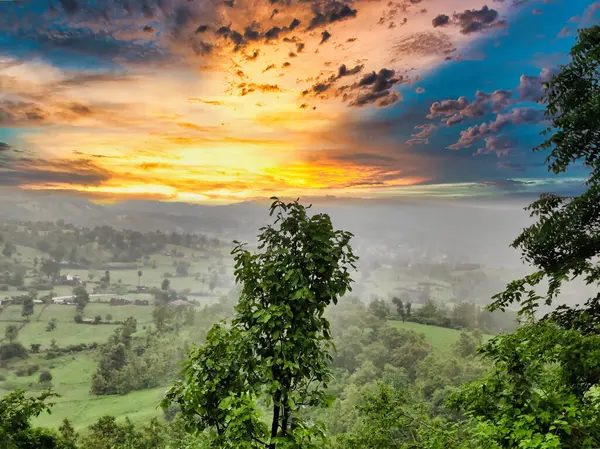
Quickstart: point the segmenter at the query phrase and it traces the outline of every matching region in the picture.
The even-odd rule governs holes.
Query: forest
[[[310,205],[271,198],[271,224],[260,229],[256,248],[236,241],[231,251],[220,241],[203,236],[125,231],[106,227],[82,228],[62,223],[4,222],[0,230],[3,240],[1,285],[6,294],[0,315],[4,330],[0,344],[0,445],[9,449],[139,449],[162,448],[337,449],[600,448],[600,293],[575,304],[558,304],[563,287],[576,278],[595,288],[600,284],[600,113],[600,25],[582,29],[566,63],[544,87],[543,103],[549,125],[536,151],[546,151],[548,170],[559,176],[580,165],[588,171],[584,192],[572,197],[543,194],[527,208],[535,222],[520,233],[512,244],[531,268],[530,274],[512,281],[485,306],[461,300],[443,303],[427,288],[417,294],[365,300],[352,292],[359,258],[353,250],[353,233],[338,229],[326,213],[311,214]],[[85,397],[88,409],[75,407],[74,391]]]

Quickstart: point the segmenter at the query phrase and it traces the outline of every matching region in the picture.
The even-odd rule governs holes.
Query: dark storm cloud
[[[481,9],[464,10],[464,12],[454,13],[451,18],[445,14],[441,14],[435,17],[432,21],[433,27],[437,27],[449,25],[451,24],[460,27],[461,34],[470,34],[498,26],[503,26],[504,22],[498,20],[499,15],[497,10],[491,9],[485,4]]]
[[[307,30],[311,30],[317,28],[326,26],[332,23],[353,18],[357,16],[357,10],[351,8],[345,3],[334,0],[326,4],[325,5],[322,10],[315,6],[315,15],[310,21]]]
[[[332,75],[325,81],[319,82],[312,86],[310,90],[306,90],[301,94],[304,96],[311,94],[321,94],[326,91],[334,84],[340,79],[347,76],[352,76],[357,74],[361,72],[364,66],[362,65],[358,65],[351,69],[348,69],[346,65],[342,64],[338,69],[338,73],[336,75]]]
[[[321,33],[322,38],[321,39],[320,44],[322,44],[326,42],[330,39],[332,35],[326,30]]]
[[[392,87],[404,81],[403,76],[395,77],[395,71],[384,68],[377,73],[373,72],[364,76],[356,85],[352,86],[358,93],[355,98],[350,101],[349,106],[359,107],[373,103],[380,107],[388,106],[395,103],[401,99],[400,94],[392,89]],[[349,95],[345,94],[347,99]]]
[[[4,152],[11,151],[14,149],[12,146],[4,142],[0,142],[0,152]]]
[[[84,28],[73,28],[65,31],[57,30],[49,30],[45,31],[41,29],[30,31],[22,30],[16,33],[17,37],[37,43],[43,51],[54,51],[58,50],[78,54],[83,54],[109,60],[120,58],[133,62],[163,59],[163,55],[154,47],[134,42],[115,39],[112,35],[102,31],[97,32]]]
[[[77,0],[59,0],[59,2],[64,11],[68,14],[72,14],[76,13],[79,9],[79,4]]]
[[[433,27],[438,27],[447,25],[450,21],[450,17],[449,16],[444,14],[441,14],[432,19],[432,23]]]

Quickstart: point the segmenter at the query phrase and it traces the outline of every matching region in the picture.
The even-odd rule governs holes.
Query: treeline
[[[516,312],[507,310],[503,312],[499,311],[492,312],[476,304],[465,302],[456,303],[450,307],[445,304],[429,298],[422,304],[415,304],[395,297],[388,302],[381,299],[372,300],[369,307],[373,314],[382,319],[393,319],[453,329],[479,330],[484,333],[495,334],[514,331],[518,325]]]
[[[165,250],[167,245],[179,245],[193,250],[204,251],[215,249],[221,245],[220,240],[199,234],[181,234],[173,232],[168,233],[160,231],[144,233],[138,231],[117,229],[107,226],[88,228],[77,226],[60,221],[55,223],[45,222],[23,222],[7,221],[0,224],[0,241],[3,245],[2,254],[9,259],[17,254],[16,245],[34,247],[47,254],[50,259],[59,262],[65,262],[74,267],[88,267],[101,261],[122,263],[135,262],[154,253]]]

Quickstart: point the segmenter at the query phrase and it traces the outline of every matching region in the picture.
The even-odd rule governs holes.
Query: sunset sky
[[[532,152],[545,125],[542,107],[536,101],[541,95],[541,86],[568,57],[577,29],[598,22],[600,2],[577,0],[341,0],[24,0],[0,2],[0,186],[4,188],[42,189],[104,201],[147,199],[218,203],[268,197],[272,195],[363,197],[483,195],[577,189],[585,172],[557,178],[546,170],[543,153]]]

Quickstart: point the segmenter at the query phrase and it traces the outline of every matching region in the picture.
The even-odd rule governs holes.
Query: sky
[[[542,86],[568,58],[578,28],[594,25],[600,16],[600,2],[575,0],[173,0],[0,0],[0,189],[40,190],[79,196],[100,202],[140,199],[210,203],[226,203],[273,196],[327,196],[363,198],[489,196],[579,189],[586,172],[575,170],[558,178],[547,171],[544,154],[531,150],[544,139],[539,134],[547,125],[541,104]]]

